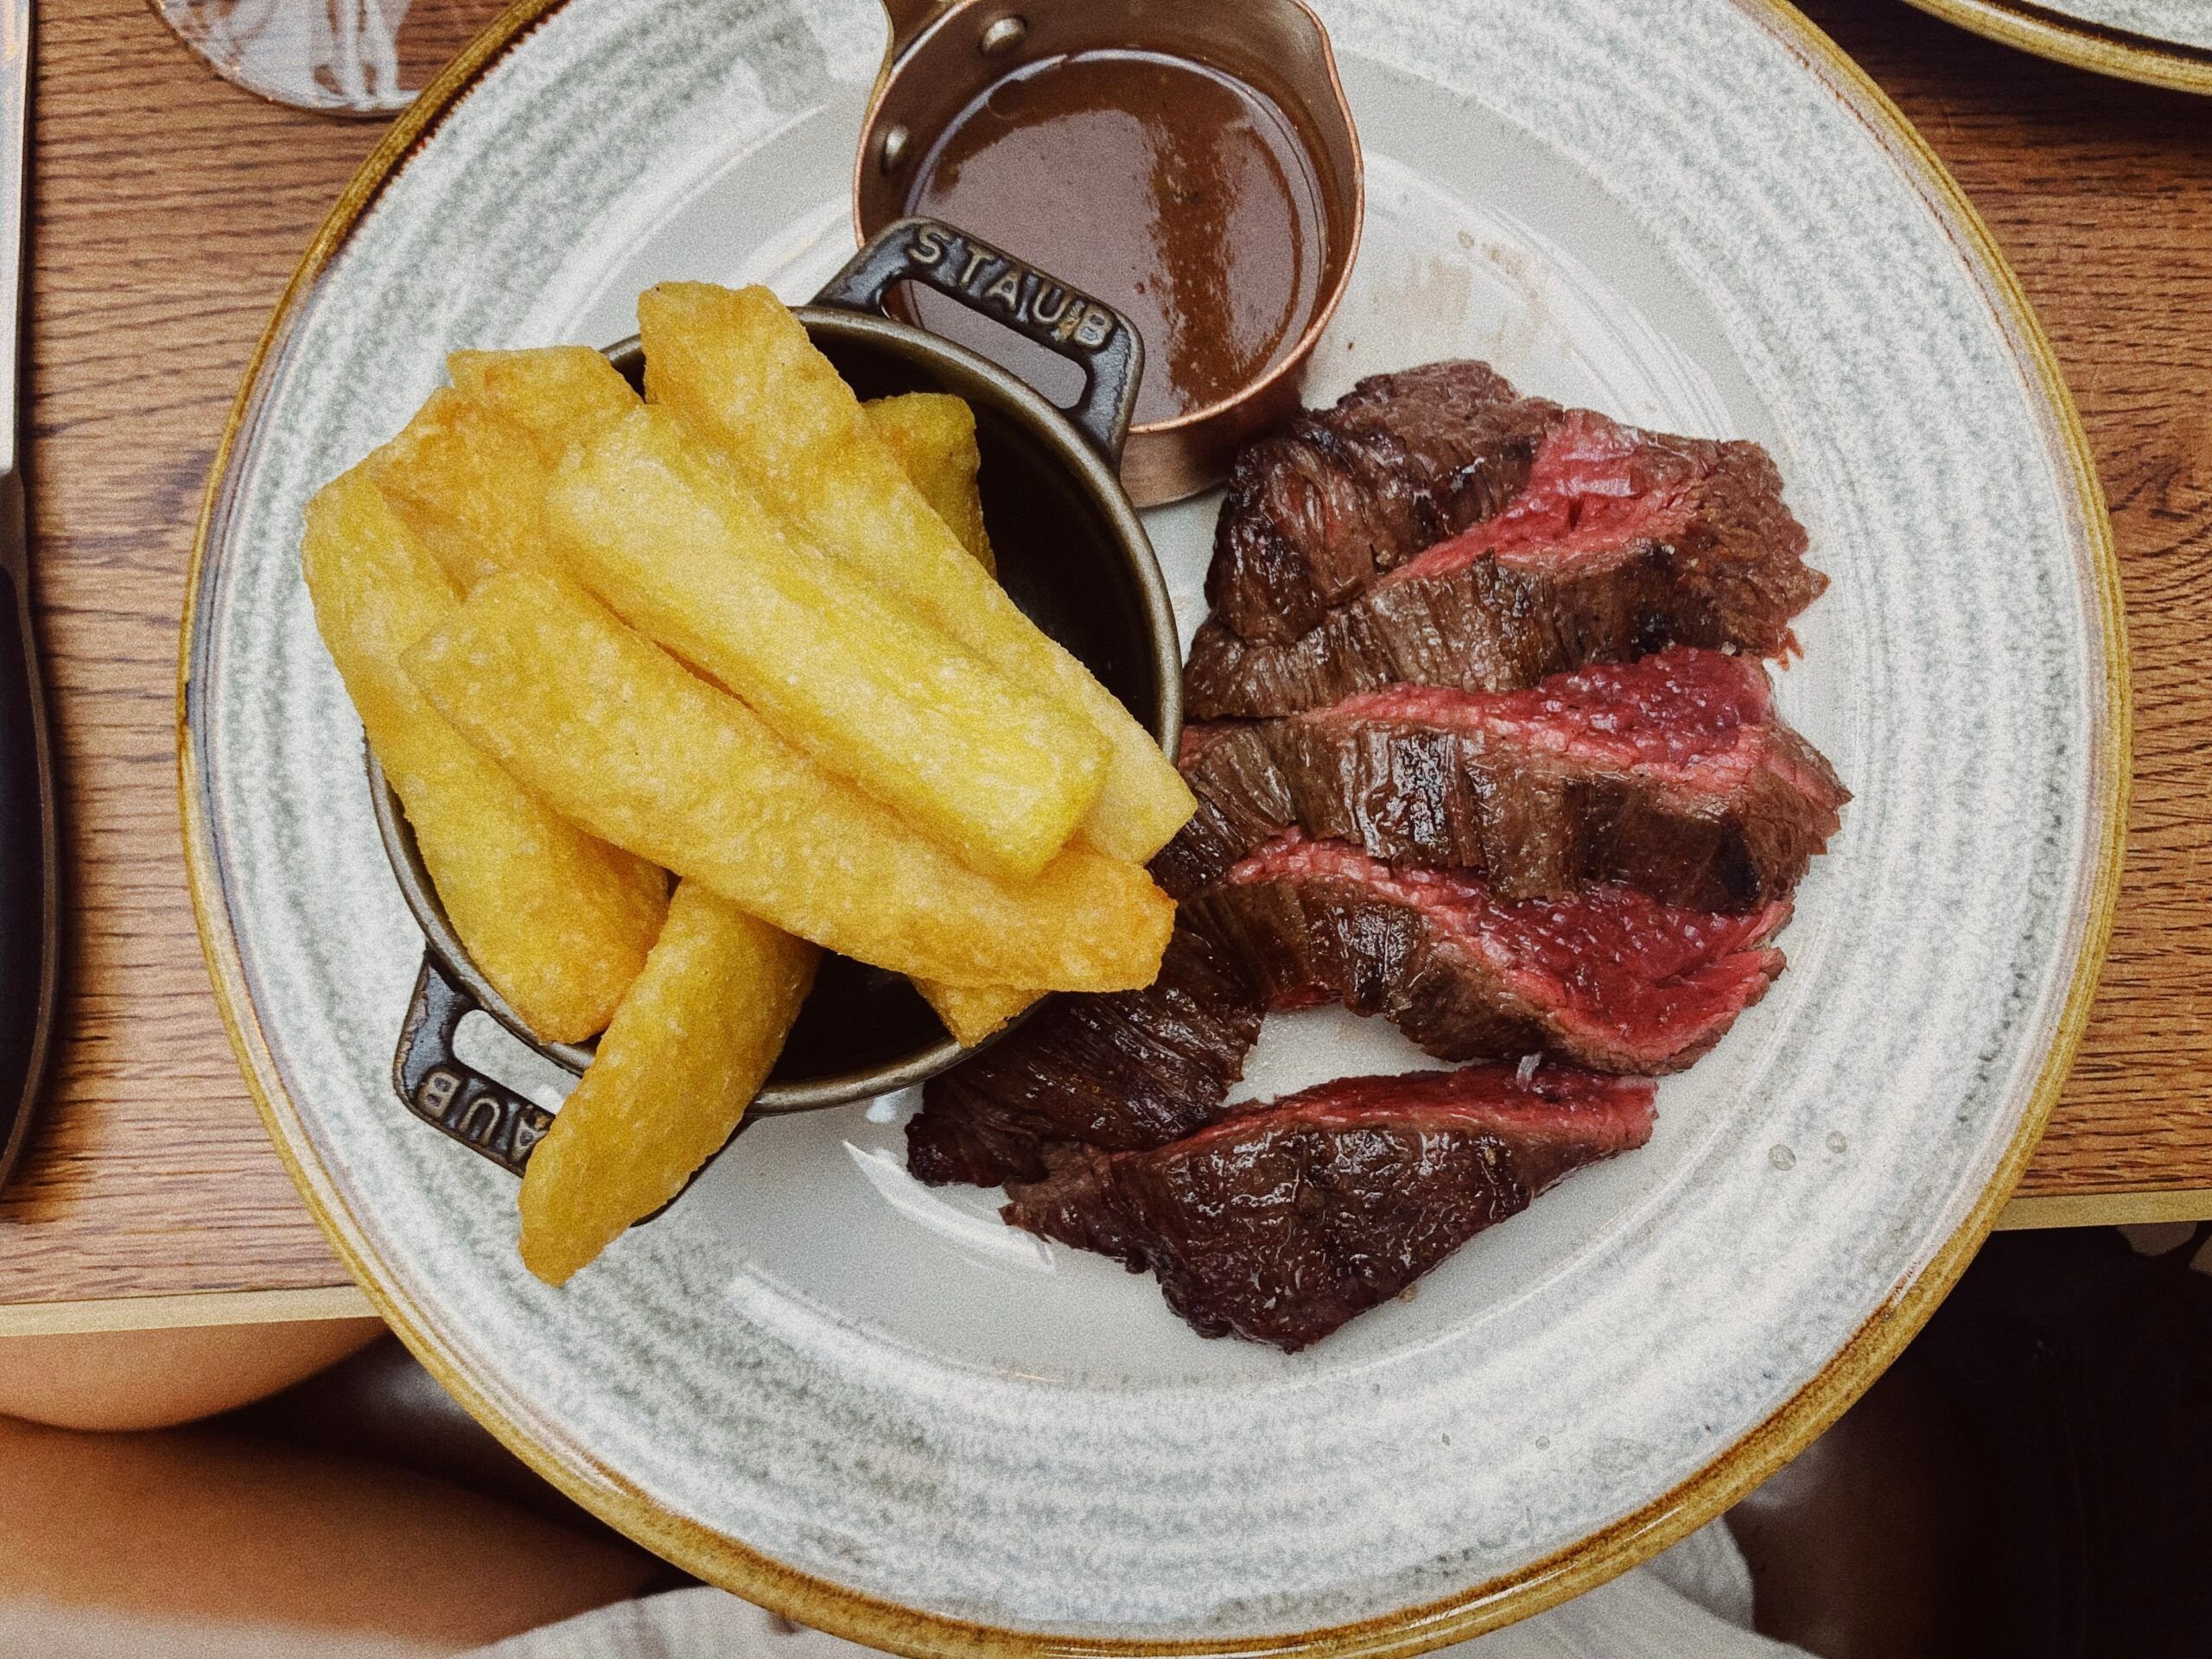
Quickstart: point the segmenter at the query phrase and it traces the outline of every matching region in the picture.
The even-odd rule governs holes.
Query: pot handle
[[[814,299],[817,305],[883,315],[889,291],[902,280],[920,283],[1078,365],[1084,372],[1084,392],[1065,416],[1110,464],[1118,464],[1133,414],[1143,367],[1143,341],[1123,315],[1061,281],[938,219],[909,216],[881,229]]]
[[[480,1073],[459,1058],[453,1042],[461,1020],[481,1006],[468,991],[451,979],[432,953],[426,951],[395,1055],[393,1077],[397,1095],[416,1116],[512,1173],[521,1175],[534,1148],[552,1124],[554,1114]]]
[[[948,8],[948,0],[881,0],[890,29],[887,47],[886,67],[905,52],[927,25]]]

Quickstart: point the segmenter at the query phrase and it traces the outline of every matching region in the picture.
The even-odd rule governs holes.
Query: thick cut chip
[[[963,401],[949,394],[916,393],[871,401],[862,406],[873,428],[892,449],[906,473],[986,570],[996,569],[984,524],[977,481],[980,467],[972,413]],[[964,1046],[974,1046],[1012,1020],[1043,994],[1015,988],[959,988],[923,980],[916,987],[956,1040]]]
[[[1036,874],[1068,841],[1099,791],[1106,754],[1096,730],[1054,702],[1017,687],[850,568],[791,537],[725,462],[670,411],[641,406],[580,452],[554,482],[545,520],[576,578],[631,624],[736,694],[782,737],[825,769],[851,779],[978,868],[1020,880]]]
[[[556,573],[560,567],[544,543],[541,503],[549,471],[528,435],[499,415],[448,387],[435,391],[400,434],[370,457],[366,470],[407,529],[421,539],[464,593],[486,575],[503,569],[534,569]]]
[[[1172,925],[1173,906],[1141,869],[1079,849],[1062,854],[1030,881],[1006,882],[974,870],[906,825],[896,814],[787,746],[740,701],[698,677],[575,588],[525,572],[481,582],[450,623],[409,653],[408,671],[435,707],[533,793],[601,837],[711,888],[752,913],[823,946],[893,971],[950,983],[1107,990],[1150,983]]]
[[[487,574],[514,568],[561,574],[563,566],[547,543],[543,502],[555,468],[569,451],[640,406],[641,401],[601,354],[581,346],[509,352],[461,352],[448,359],[456,385],[435,391],[405,429],[370,459],[370,473],[407,526],[426,543],[464,592]]]
[[[696,1170],[726,1144],[773,1065],[811,982],[819,952],[747,914],[694,882],[678,885],[658,944],[599,1043],[596,1057],[530,1158],[520,1192],[521,1255],[531,1271],[550,1284],[562,1284],[633,1224],[672,1199]]]
[[[662,872],[576,830],[530,795],[473,747],[423,699],[401,666],[404,652],[454,617],[461,604],[452,582],[406,530],[360,468],[329,484],[309,505],[302,558],[318,624],[378,756],[402,801],[441,901],[471,957],[531,1029],[550,1041],[581,1041],[603,1028],[645,960],[666,912],[667,884]]]
[[[771,506],[789,515],[815,543],[868,574],[1019,684],[1050,692],[1094,725],[1111,746],[1106,783],[1083,829],[1091,846],[1135,864],[1150,858],[1192,814],[1195,801],[1179,774],[1145,730],[1077,660],[1034,626],[961,544],[870,429],[855,394],[808,339],[803,327],[766,288],[732,290],[699,283],[665,283],[646,291],[639,302],[648,391],[724,447]]]
[[[889,448],[909,479],[965,549],[990,574],[996,575],[995,558],[985,524],[978,482],[981,463],[974,413],[965,401],[950,394],[918,392],[876,399],[861,405],[871,429]]]
[[[956,1041],[964,1047],[972,1047],[991,1035],[1045,994],[1039,991],[1001,986],[960,987],[920,979],[915,986]]]
[[[448,372],[456,391],[500,416],[528,434],[547,465],[557,465],[568,453],[620,421],[640,404],[636,392],[601,353],[583,346],[565,346],[522,350],[455,352],[448,358]]]

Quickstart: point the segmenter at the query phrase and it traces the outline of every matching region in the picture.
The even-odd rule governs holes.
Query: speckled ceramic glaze
[[[465,1402],[582,1501],[702,1573],[812,1624],[916,1653],[1122,1643],[1409,1652],[1532,1611],[1676,1538],[1784,1457],[1860,1389],[1941,1295],[2010,1187],[2072,1049],[2107,917],[2125,776],[2126,692],[2107,531],[2070,406],[2010,279],[1948,182],[1875,93],[1793,14],[1748,0],[1367,0],[1325,6],[1370,159],[1370,224],[1354,288],[1319,353],[1311,394],[1331,397],[1359,373],[1458,353],[1486,356],[1529,391],[1682,431],[1758,437],[1772,449],[1834,587],[1806,618],[1781,703],[1857,791],[1841,836],[1802,888],[1784,979],[1707,1062],[1662,1085],[1653,1144],[1575,1178],[1387,1306],[1298,1357],[1192,1336],[1146,1281],[1001,1228],[988,1194],[922,1192],[902,1173],[899,1100],[760,1125],[664,1219],[630,1235],[563,1292],[536,1283],[516,1260],[513,1181],[409,1116],[391,1093],[391,1051],[421,949],[378,847],[353,715],[315,636],[296,566],[301,504],[406,418],[454,347],[620,338],[639,287],[663,277],[765,280],[801,297],[849,251],[846,168],[884,26],[864,0],[575,0],[467,60],[382,149],[315,247],[250,383],[210,500],[188,632],[184,796],[194,874],[216,981],[279,1147],[371,1294]],[[1265,1095],[1342,1071],[1418,1064],[1393,1033],[1319,1013],[1271,1020],[1245,1087]],[[1186,627],[1195,623],[1212,500],[1151,518]],[[495,1032],[479,1058],[515,1074]]]
[[[1910,0],[1911,3],[1984,35],[2047,57],[2101,73],[2200,93],[2212,93],[2212,0]]]

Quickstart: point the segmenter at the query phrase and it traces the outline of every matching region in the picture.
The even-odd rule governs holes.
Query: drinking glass
[[[500,13],[504,0],[150,0],[156,12],[225,79],[262,97],[299,108],[340,116],[382,117],[403,108],[466,42]]]

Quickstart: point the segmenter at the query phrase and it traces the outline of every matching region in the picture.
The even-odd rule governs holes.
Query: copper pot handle
[[[887,48],[887,66],[900,55],[929,23],[949,8],[951,0],[881,0],[891,29]]]
[[[1135,327],[1117,311],[1038,269],[938,219],[909,216],[881,229],[816,296],[815,304],[880,315],[892,289],[904,280],[922,283],[1077,365],[1084,373],[1084,392],[1065,416],[1110,464],[1118,464],[1135,409],[1143,365],[1143,343]]]

